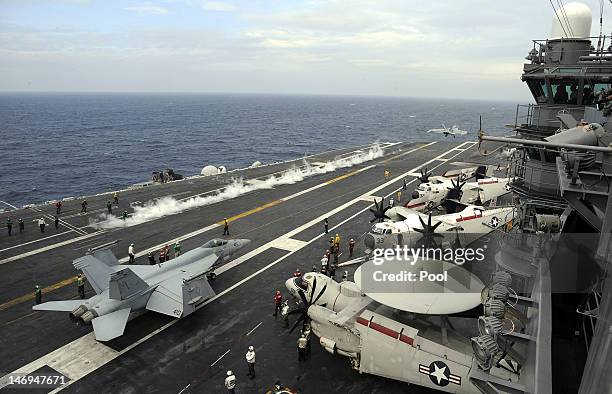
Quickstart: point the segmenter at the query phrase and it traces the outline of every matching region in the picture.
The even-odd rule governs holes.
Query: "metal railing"
[[[533,47],[530,53],[530,59],[535,63],[544,63],[547,51],[547,49],[549,54],[562,53],[562,50],[556,51],[550,50],[549,41],[566,41],[573,42],[579,40],[589,40],[598,39],[598,47],[594,50],[588,49],[577,51],[576,52],[582,53],[586,56],[591,55],[601,56],[606,55],[612,55],[612,51],[605,48],[606,40],[611,40],[610,36],[602,35],[604,36],[575,37],[571,38],[547,39],[539,39],[533,40]]]
[[[542,119],[542,113],[545,109],[546,112],[554,111],[558,114],[563,112],[568,113],[575,117],[578,115],[577,120],[583,119],[585,106],[581,105],[576,105],[570,106],[566,105],[530,104],[518,104],[517,107],[515,117],[514,129],[524,134],[529,132],[533,127],[533,132],[550,132],[562,125],[561,121],[556,118],[552,118]],[[543,126],[547,128],[546,130],[542,130]],[[546,125],[543,124],[545,121]]]

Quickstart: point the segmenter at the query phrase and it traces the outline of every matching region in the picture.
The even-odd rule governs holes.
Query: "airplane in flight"
[[[86,323],[92,323],[96,339],[100,341],[109,341],[122,335],[131,313],[148,310],[179,318],[186,316],[194,312],[201,303],[216,295],[208,282],[214,275],[212,271],[219,265],[229,260],[233,253],[247,245],[250,241],[246,239],[225,240],[221,239],[214,239],[167,262],[154,265],[121,265],[111,251],[107,248],[95,250],[73,261],[73,266],[83,272],[97,295],[85,300],[50,301],[34,306],[32,310],[70,312],[72,317]]]
[[[446,136],[452,135],[454,138],[458,135],[464,135],[468,134],[468,131],[459,129],[459,127],[455,125],[449,128],[442,124],[442,128],[437,128],[431,129],[427,131],[429,133],[434,132],[432,133],[437,133],[442,134]]]

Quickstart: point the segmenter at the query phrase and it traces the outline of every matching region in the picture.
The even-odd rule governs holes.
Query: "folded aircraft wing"
[[[416,214],[421,215],[423,215],[421,213],[413,209],[401,206],[396,206],[391,209],[387,214],[391,213],[392,215],[396,215],[400,217],[403,220],[407,219],[407,218]]]
[[[146,309],[178,318],[186,316],[195,311],[200,304],[216,294],[208,282],[206,275],[200,275],[192,278],[184,278],[179,276],[168,279],[158,285],[149,298]]]

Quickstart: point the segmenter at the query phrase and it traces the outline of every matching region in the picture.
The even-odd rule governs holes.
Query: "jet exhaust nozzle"
[[[370,249],[374,249],[375,245],[375,241],[374,237],[370,234],[367,234],[364,238],[364,243],[366,247]]]
[[[81,317],[87,310],[87,309],[84,305],[80,305],[80,306],[73,310],[71,313],[74,317]]]
[[[83,322],[87,323],[91,322],[94,318],[98,317],[96,313],[95,312],[90,310],[91,311],[88,311],[83,314],[82,314],[81,318],[83,321]]]

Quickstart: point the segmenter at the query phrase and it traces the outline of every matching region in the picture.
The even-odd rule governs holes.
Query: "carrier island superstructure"
[[[521,271],[514,273],[528,282],[535,278],[541,293],[551,306],[550,327],[539,327],[551,336],[551,343],[537,348],[551,363],[550,377],[556,393],[564,389],[573,392],[573,386],[563,386],[567,379],[578,381],[580,393],[607,392],[612,389],[610,342],[612,338],[612,283],[609,278],[610,262],[610,234],[612,227],[612,181],[611,113],[612,59],[612,37],[602,34],[591,36],[592,14],[586,5],[571,2],[562,9],[557,9],[550,38],[534,41],[528,53],[521,78],[532,92],[535,104],[517,106],[514,128],[515,134],[511,139],[481,136],[481,151],[492,147],[490,140],[504,143],[507,150],[515,150],[512,155],[511,186],[521,213],[518,220],[523,231],[530,234],[560,230],[559,239],[565,250],[573,249],[584,258],[579,259],[559,253],[553,255],[544,269]],[[542,283],[550,287],[550,300],[542,290]],[[540,319],[541,323],[548,325],[547,319]],[[539,368],[548,369],[544,362]]]

